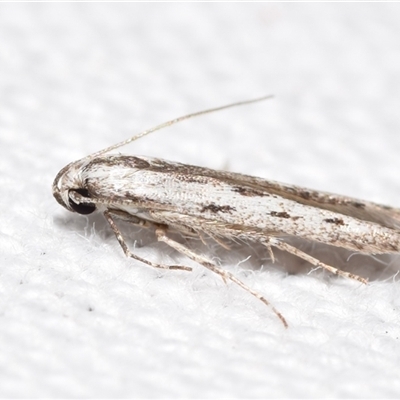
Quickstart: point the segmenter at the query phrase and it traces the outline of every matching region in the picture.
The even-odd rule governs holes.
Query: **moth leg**
[[[359,276],[339,269],[326,264],[304,252],[293,246],[274,238],[269,239],[269,244],[281,250],[285,251],[305,260],[317,267],[320,267],[336,275],[356,280],[361,282],[367,285],[367,280]]]
[[[231,250],[230,246],[225,243],[220,239],[214,236],[211,236],[209,233],[209,235],[212,239],[213,240],[223,248],[226,250]]]
[[[212,235],[208,232],[207,231],[207,235],[214,241],[219,245],[226,250],[231,250],[230,246],[229,246],[220,239]],[[207,244],[204,235],[203,236],[202,232],[198,232],[198,235],[202,243],[206,246]]]
[[[272,263],[275,263],[275,257],[273,253],[271,244],[269,240],[266,242],[263,241],[262,244],[267,247],[267,250],[270,256]]]
[[[184,266],[169,266],[152,262],[148,260],[142,258],[132,253],[129,249],[125,241],[121,232],[117,226],[112,216],[112,212],[105,210],[104,215],[106,219],[110,225],[116,237],[126,256],[135,259],[139,261],[155,268],[179,270],[192,271],[192,268]]]
[[[261,301],[266,305],[271,308],[286,328],[289,327],[285,319],[280,312],[271,305],[267,299],[254,290],[249,287],[229,272],[217,266],[205,257],[197,254],[185,246],[179,243],[168,237],[163,229],[159,228],[156,231],[156,235],[159,241],[161,241],[167,244],[182,254],[183,254],[215,273],[221,276],[225,283],[229,280],[235,283],[242,288],[254,296]]]

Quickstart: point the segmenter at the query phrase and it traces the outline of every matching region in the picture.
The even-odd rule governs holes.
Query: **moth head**
[[[57,202],[69,211],[85,215],[90,214],[96,210],[96,205],[92,202],[89,201],[90,197],[90,193],[85,187],[82,177],[82,168],[87,160],[81,160],[68,164],[67,166],[60,170],[55,179],[52,187],[53,195]],[[86,203],[83,198],[88,198]]]

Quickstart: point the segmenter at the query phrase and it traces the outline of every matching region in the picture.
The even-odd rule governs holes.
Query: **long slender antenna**
[[[184,120],[210,113],[217,111],[223,110],[229,108],[253,103],[262,101],[273,97],[273,95],[269,95],[258,98],[239,102],[238,102],[197,112],[185,115],[175,119],[168,121],[149,129],[142,132],[128,139],[113,145],[105,149],[101,150],[84,158],[93,158],[128,144],[136,140],[153,132],[161,129],[175,124]]]

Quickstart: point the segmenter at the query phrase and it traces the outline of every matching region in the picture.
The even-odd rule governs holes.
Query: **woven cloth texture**
[[[400,4],[292,3],[88,3],[0,3],[0,397],[245,398],[297,397],[318,398],[398,398],[400,394],[400,285],[396,279],[400,258],[395,256],[363,256],[322,246],[298,244],[320,259],[370,279],[367,285],[333,276],[276,250],[273,264],[266,248],[251,244],[233,244],[230,251],[212,242],[189,241],[191,248],[215,261],[262,294],[286,317],[290,328],[285,329],[275,315],[256,298],[156,241],[153,233],[123,225],[129,246],[140,256],[160,263],[191,265],[194,272],[158,271],[126,258],[102,215],[83,216],[67,212],[54,201],[50,188],[55,175],[66,164],[155,125],[187,113],[272,93],[272,100],[191,120],[137,141],[121,151],[242,173],[397,206],[400,198]]]

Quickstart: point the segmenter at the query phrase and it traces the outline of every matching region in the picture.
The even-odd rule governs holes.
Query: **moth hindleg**
[[[290,245],[276,238],[270,238],[268,242],[263,244],[272,246],[287,252],[305,260],[317,267],[320,267],[336,275],[337,275],[359,281],[367,285],[367,280],[359,276],[339,269],[326,264],[306,253],[293,246]]]
[[[225,283],[229,280],[235,283],[264,303],[266,305],[272,309],[272,310],[278,317],[286,328],[289,327],[285,319],[280,312],[273,307],[266,298],[261,295],[257,292],[249,287],[229,272],[217,266],[204,256],[199,255],[185,246],[168,237],[163,229],[159,228],[156,231],[156,235],[159,241],[164,242],[182,254],[183,254],[215,273],[221,276]]]

